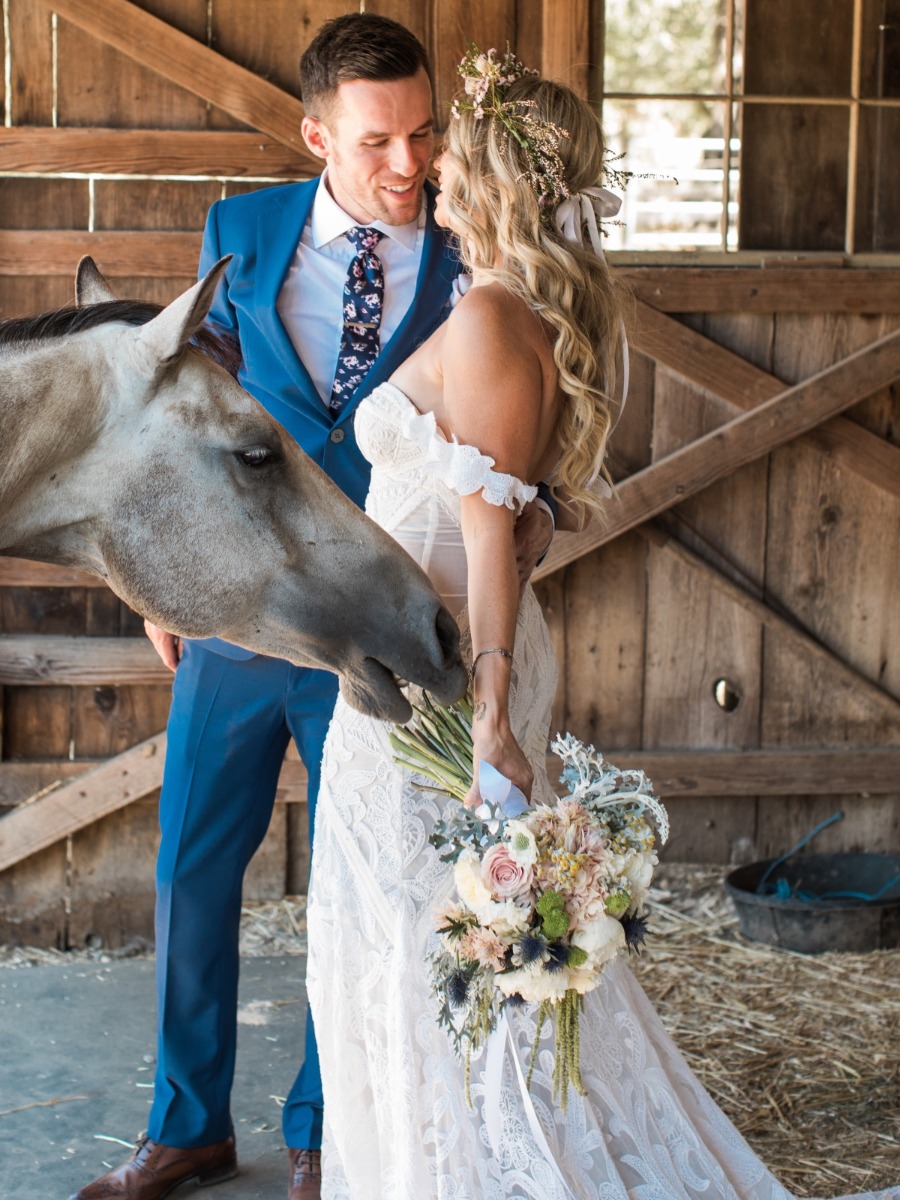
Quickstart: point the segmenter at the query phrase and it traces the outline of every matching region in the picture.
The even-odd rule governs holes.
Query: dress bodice
[[[403,392],[391,383],[383,383],[359,404],[355,419],[356,440],[363,454],[373,466],[366,513],[394,537],[424,569],[455,617],[465,604],[467,578],[466,559],[460,527],[459,497],[480,491],[485,502],[518,510],[535,496],[537,489],[509,474],[495,470],[495,460],[473,446],[446,439],[432,413],[421,413]]]

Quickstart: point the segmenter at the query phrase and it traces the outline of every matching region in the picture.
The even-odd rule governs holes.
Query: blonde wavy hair
[[[528,179],[529,163],[524,150],[499,120],[465,111],[448,128],[444,146],[459,174],[444,195],[464,265],[496,279],[520,297],[556,331],[553,352],[564,400],[556,431],[562,454],[553,487],[597,513],[602,500],[590,486],[600,475],[608,479],[603,465],[611,425],[609,392],[622,336],[622,303],[620,289],[603,260],[592,250],[565,240]],[[590,105],[562,84],[527,75],[504,89],[505,101],[526,102],[530,114],[563,130],[558,147],[568,189],[572,195],[599,183],[605,162],[601,121]]]

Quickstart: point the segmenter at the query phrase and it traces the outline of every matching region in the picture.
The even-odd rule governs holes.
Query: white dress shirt
[[[280,317],[323,402],[327,405],[331,394],[343,327],[343,291],[349,265],[356,252],[344,233],[357,224],[337,203],[326,186],[327,170],[322,175],[307,222],[275,304]],[[402,321],[414,297],[424,243],[426,209],[424,197],[418,220],[396,227],[375,220],[370,226],[384,233],[376,252],[383,265],[385,281],[384,306],[379,330],[381,347],[385,346]]]

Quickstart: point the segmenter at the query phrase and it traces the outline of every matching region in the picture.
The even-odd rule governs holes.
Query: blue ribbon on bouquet
[[[507,820],[517,818],[530,807],[528,801],[520,789],[515,785],[490,763],[483,761],[479,765],[478,787],[484,803],[475,810],[475,815],[484,820],[496,819],[498,810]]]

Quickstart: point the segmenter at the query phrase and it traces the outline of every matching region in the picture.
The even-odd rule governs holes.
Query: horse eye
[[[237,455],[244,464],[249,467],[259,467],[272,460],[274,456],[270,450],[266,447],[259,446],[250,448],[240,451]]]

